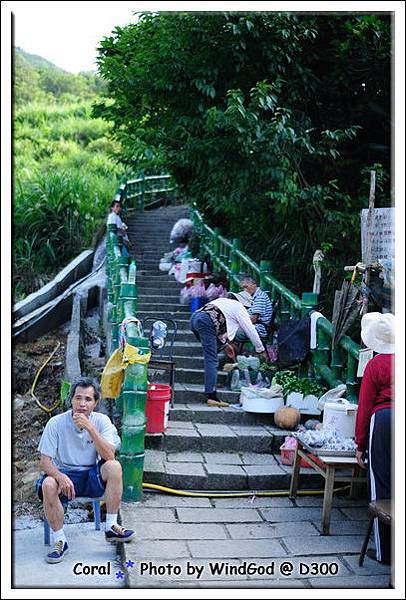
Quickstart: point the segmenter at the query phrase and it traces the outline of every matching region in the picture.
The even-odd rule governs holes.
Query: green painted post
[[[232,246],[230,252],[229,262],[230,274],[230,291],[237,292],[239,291],[238,272],[238,258],[235,251],[239,248],[239,240],[235,237],[232,242]]]
[[[114,303],[112,308],[111,315],[111,339],[112,345],[111,343],[112,350],[116,350],[118,347],[119,322],[117,316],[117,307]]]
[[[341,380],[342,378],[343,363],[342,358],[342,351],[338,344],[337,348],[332,349],[331,354],[331,362],[330,366],[334,377],[337,379]]]
[[[346,384],[347,388],[346,397],[349,401],[353,403],[358,404],[358,400],[359,382],[357,378],[358,360],[356,359],[348,352],[347,357],[347,361]]]
[[[318,302],[318,294],[314,293],[307,293],[302,293],[300,313],[301,318],[302,318],[308,315],[317,308]],[[299,369],[299,374],[303,377],[308,377],[309,365],[306,363],[301,363]]]
[[[268,292],[267,287],[266,277],[271,274],[271,262],[268,260],[261,259],[263,260],[260,260],[260,278],[259,287],[263,290]]]
[[[318,303],[318,294],[314,293],[309,293],[303,292],[301,300],[301,316],[302,318],[308,315],[313,311],[317,309]]]
[[[311,350],[312,356],[312,361],[315,373],[316,379],[321,380],[322,378],[319,368],[320,367],[328,366],[329,362],[330,354],[330,345],[331,339],[328,335],[320,326],[320,322],[322,318],[320,318],[317,323],[317,345],[316,350]]]
[[[121,393],[123,414],[121,435],[122,441],[119,458],[123,468],[123,500],[132,502],[139,501],[142,496],[142,487],[144,456],[145,432],[146,424],[145,409],[147,394],[147,364],[134,363],[128,365],[126,369]],[[133,260],[129,266],[126,281],[122,281],[120,291],[120,301],[122,308],[123,318],[135,316],[136,312],[137,293],[136,278],[136,264]],[[138,326],[130,321],[127,325],[127,342],[138,349],[141,354],[149,353],[149,342],[147,338],[141,338]]]
[[[218,261],[220,257],[220,242],[219,238],[220,234],[220,231],[218,227],[214,228],[213,248],[212,259],[215,269],[217,269],[219,264]]]
[[[145,192],[145,176],[143,172],[141,179],[141,193],[140,210],[144,210],[145,198],[144,196]]]
[[[139,501],[142,496],[142,483],[146,421],[145,408],[147,393],[147,365],[135,363],[127,366],[122,390],[123,402],[122,441],[120,459],[123,469],[123,500],[128,501]],[[147,338],[128,336],[128,343],[138,348],[143,353],[149,352],[149,343]]]

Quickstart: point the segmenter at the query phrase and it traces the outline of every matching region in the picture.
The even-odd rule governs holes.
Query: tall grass
[[[22,298],[49,279],[72,258],[84,248],[89,247],[94,233],[106,217],[107,208],[122,172],[115,159],[117,144],[109,138],[110,125],[103,120],[91,118],[91,103],[62,105],[29,105],[17,110],[15,116],[14,159],[15,184],[14,189],[14,250],[13,255],[15,300]]]

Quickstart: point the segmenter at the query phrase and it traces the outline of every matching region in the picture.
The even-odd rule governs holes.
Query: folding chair
[[[147,317],[141,321],[144,332],[144,336],[150,338],[152,333],[153,323],[159,320],[167,325],[167,337],[165,338],[165,342],[162,348],[158,349],[153,348],[151,343],[151,359],[147,367],[160,370],[164,370],[169,372],[169,384],[171,387],[171,399],[170,404],[172,408],[174,405],[175,367],[175,363],[173,359],[173,354],[174,344],[177,332],[177,324],[175,320],[170,318],[163,318]]]

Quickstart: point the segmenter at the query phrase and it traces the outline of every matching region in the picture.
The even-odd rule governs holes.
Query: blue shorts
[[[81,471],[64,469],[60,469],[60,471],[68,476],[73,481],[76,496],[80,497],[89,497],[94,498],[103,496],[105,489],[105,483],[101,476],[100,468],[104,461],[99,461],[95,466],[90,469],[82,470]],[[42,487],[43,482],[48,475],[44,474],[36,481],[35,486],[37,495],[41,501],[43,500]],[[62,504],[66,504],[70,501],[65,495],[61,494],[59,496]]]

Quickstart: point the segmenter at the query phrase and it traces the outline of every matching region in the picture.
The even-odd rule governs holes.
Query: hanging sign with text
[[[370,226],[370,234],[372,239],[371,250],[371,262],[375,262],[381,259],[394,259],[395,249],[394,214],[394,208],[375,208],[372,213],[372,218]],[[367,233],[368,209],[361,210],[361,233],[362,255],[362,261],[366,262]]]

